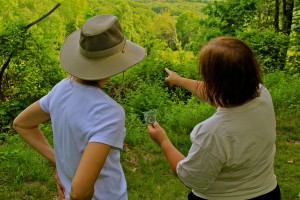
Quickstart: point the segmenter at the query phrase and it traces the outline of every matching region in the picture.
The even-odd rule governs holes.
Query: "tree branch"
[[[3,83],[3,76],[5,71],[9,66],[11,60],[15,52],[16,52],[15,47],[14,47],[12,51],[2,67],[1,66],[0,75],[0,101],[4,101],[5,98],[2,85]],[[61,4],[59,2],[55,7],[48,12],[40,18],[33,22],[29,24],[24,27],[25,32],[32,26],[36,24],[44,19],[57,9]]]
[[[10,62],[13,55],[13,53],[11,53],[6,61],[2,67],[0,73],[0,101],[4,101],[5,99],[4,92],[3,94],[2,88],[3,76],[5,71],[8,67]]]
[[[25,30],[26,30],[32,26],[36,24],[44,19],[57,9],[61,4],[59,2],[56,6],[47,13],[40,18],[33,22],[25,26]]]

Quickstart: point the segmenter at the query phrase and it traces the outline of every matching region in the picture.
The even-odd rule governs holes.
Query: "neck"
[[[105,83],[107,79],[97,80],[84,80],[77,77],[73,77],[73,79],[77,82],[81,84],[86,85],[97,87],[101,89],[103,86],[104,88]]]

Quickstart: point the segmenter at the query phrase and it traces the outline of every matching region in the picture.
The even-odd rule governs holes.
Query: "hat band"
[[[115,54],[120,52],[123,51],[124,47],[125,47],[126,41],[125,37],[124,36],[124,40],[119,44],[111,48],[105,50],[99,51],[93,51],[95,52],[88,51],[84,49],[80,46],[80,53],[84,56],[90,58],[101,58],[108,57]]]

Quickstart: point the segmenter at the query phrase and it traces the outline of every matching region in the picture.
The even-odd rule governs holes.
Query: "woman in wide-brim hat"
[[[124,200],[128,199],[126,180],[120,162],[120,149],[122,149],[125,136],[125,116],[124,109],[101,89],[109,77],[120,73],[140,62],[145,57],[145,50],[138,45],[126,39],[117,18],[112,15],[97,15],[87,20],[81,30],[75,31],[65,40],[60,53],[60,61],[63,69],[72,76],[56,84],[49,93],[20,113],[14,121],[14,128],[24,139],[28,143],[45,157],[56,164],[57,174],[57,182],[61,198],[66,199],[70,198],[79,199],[117,199]],[[54,150],[43,135],[37,125],[51,119],[54,139]]]

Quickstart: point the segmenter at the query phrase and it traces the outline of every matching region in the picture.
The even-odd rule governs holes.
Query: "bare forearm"
[[[16,131],[21,135],[26,142],[40,153],[49,160],[54,163],[55,163],[55,154],[53,149],[39,128],[38,129],[39,124],[40,124],[50,119],[50,115],[42,110],[39,104],[39,101],[36,101],[36,102],[32,104],[19,114],[15,119],[13,123],[13,126]]]
[[[152,140],[158,144],[162,149],[168,161],[171,168],[176,175],[177,175],[176,169],[177,167],[178,162],[184,159],[185,157],[183,154],[176,149],[169,139],[165,131],[158,123],[159,122],[154,122],[154,124],[149,124],[148,127],[148,131]]]
[[[35,128],[27,129],[18,127],[14,127],[15,129],[22,137],[27,143],[41,154],[50,161],[54,163],[55,163],[55,155],[54,150],[45,137],[41,131],[37,127]]]
[[[161,143],[161,147],[168,161],[171,168],[176,175],[177,175],[176,169],[178,162],[184,159],[186,157],[183,154],[176,149],[169,139],[167,140],[166,140]]]
[[[72,181],[71,185],[70,200],[89,200],[93,198],[94,194],[94,187],[98,177],[106,161],[106,159],[111,149],[111,146],[102,143],[94,142],[89,142],[85,148],[75,174]]]
[[[200,81],[186,78],[182,77],[181,76],[179,83],[178,81],[178,86],[180,86],[191,92],[193,94],[198,98],[204,100],[203,95],[203,81]]]

